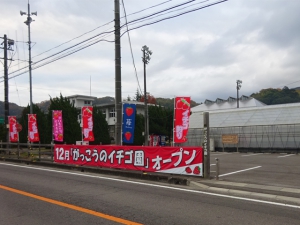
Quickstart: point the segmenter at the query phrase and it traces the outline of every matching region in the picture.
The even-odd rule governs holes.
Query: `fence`
[[[30,160],[49,161],[53,161],[53,152],[54,144],[45,144],[25,143],[14,143],[2,142],[1,140],[0,145],[0,155],[2,158],[6,158],[23,159]]]
[[[283,124],[279,125],[266,125],[246,126],[224,127],[210,128],[210,138],[213,139],[215,148],[217,151],[222,150],[223,146],[222,141],[222,135],[237,134],[239,139],[238,142],[238,149],[246,151],[250,150],[261,151],[277,151],[279,152],[294,151],[298,152],[300,148],[300,124]],[[203,128],[195,128],[189,130],[188,137],[188,142],[185,143],[186,146],[201,146],[203,141]],[[229,145],[224,144],[224,148],[227,150],[235,151],[236,147]]]

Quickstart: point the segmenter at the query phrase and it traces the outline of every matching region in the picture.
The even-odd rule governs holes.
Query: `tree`
[[[141,95],[138,89],[137,89],[134,99],[136,101],[140,101],[141,97]]]
[[[149,113],[148,111],[149,117],[149,132],[150,134],[163,135],[170,136],[172,135],[173,123],[173,117],[174,117],[173,113],[174,113],[172,109],[165,108],[160,106],[149,106]]]
[[[300,97],[299,93],[295,90],[293,89],[289,89],[289,88],[285,86],[283,89],[275,89],[271,88],[267,89],[263,89],[258,93],[254,93],[250,96],[268,105],[282,104],[291,103],[300,102]]]
[[[53,138],[52,133],[52,110],[62,110],[63,123],[64,133],[64,142],[68,144],[75,144],[76,142],[77,141],[82,140],[82,137],[80,125],[78,121],[78,115],[80,114],[80,110],[76,109],[72,103],[68,99],[64,97],[60,94],[60,97],[53,98],[50,98],[50,104],[48,113],[47,117],[47,121],[48,127],[47,132],[48,142],[51,142]]]
[[[36,114],[38,127],[38,130],[40,138],[40,143],[44,144],[49,143],[48,140],[49,139],[47,136],[47,119],[45,113],[35,104],[32,105],[33,114]],[[23,131],[19,132],[19,139],[20,143],[27,143],[28,139],[28,114],[30,114],[30,106],[28,105],[27,107],[23,109],[21,119],[20,117],[19,122],[22,126],[22,130]]]
[[[93,120],[94,124],[93,129],[95,140],[95,141],[89,143],[92,144],[101,144],[99,143],[106,144],[110,144],[111,142],[109,132],[109,128],[105,117],[102,112],[100,108],[96,107],[93,107]]]
[[[152,95],[149,94],[151,93],[147,93],[147,103],[148,103],[156,105],[156,100],[154,96]],[[144,96],[145,95],[141,96],[140,101],[140,102],[144,102]]]
[[[5,125],[6,124],[0,124],[0,140],[4,141],[2,142],[7,142],[7,136],[8,130]]]
[[[145,140],[143,135],[141,134],[143,133],[145,128],[144,127],[144,116],[140,114],[136,114],[135,121],[135,128],[134,137],[134,141],[133,145],[143,145]]]

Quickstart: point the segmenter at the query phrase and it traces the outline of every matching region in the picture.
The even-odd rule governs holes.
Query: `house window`
[[[102,114],[106,116],[106,109],[103,109],[101,110]]]
[[[109,117],[115,117],[115,108],[112,108],[111,110],[110,108]]]
[[[75,105],[75,100],[72,100],[72,103],[74,107]]]
[[[91,101],[84,101],[85,106],[86,105],[90,105],[91,103]]]

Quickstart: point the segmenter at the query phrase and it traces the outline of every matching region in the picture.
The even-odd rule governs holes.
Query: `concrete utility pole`
[[[35,20],[32,20],[31,15],[33,15],[37,16],[37,12],[34,12],[30,13],[30,5],[28,1],[28,13],[20,11],[20,15],[23,16],[23,15],[27,15],[27,19],[24,23],[28,26],[28,41],[29,59],[29,72],[30,90],[30,114],[34,113],[33,112],[32,107],[32,70],[31,63],[32,65],[31,56],[31,45],[30,28],[30,24]]]
[[[204,112],[203,115],[203,139],[204,137],[203,143],[204,161],[204,178],[210,179],[210,141],[209,124],[209,114],[208,112]]]
[[[237,91],[237,108],[239,108],[239,91],[241,87],[242,81],[240,80],[238,80],[236,81],[237,85],[236,87]]]
[[[147,46],[143,46],[142,49],[143,55],[142,60],[144,64],[144,95],[145,113],[145,130],[144,134],[145,140],[145,146],[148,146],[149,126],[148,119],[149,121],[148,114],[147,98],[146,85],[146,64],[148,64],[151,58],[150,59],[150,55],[152,55],[152,50],[151,52]]]
[[[13,59],[8,59],[8,55],[7,52],[8,50],[13,51],[11,47],[14,45],[14,41],[10,39],[7,38],[7,35],[4,35],[3,40],[4,40],[2,44],[5,46],[1,49],[4,49],[4,87],[4,94],[5,98],[4,103],[4,112],[5,110],[4,117],[4,123],[7,124],[8,124],[9,108],[9,100],[8,94],[9,96],[8,76],[8,66],[7,61]]]
[[[121,143],[122,137],[121,139],[122,132],[121,128],[122,128],[121,124],[122,120],[122,102],[121,81],[121,54],[120,33],[120,7],[119,0],[115,0],[114,2],[115,14],[115,107],[116,111],[115,132],[115,145],[119,145],[123,144]]]

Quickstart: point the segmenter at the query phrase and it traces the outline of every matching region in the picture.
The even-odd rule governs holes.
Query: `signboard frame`
[[[238,134],[222,134],[222,139],[223,151],[224,153],[224,144],[236,144],[237,148],[237,152],[238,152],[238,148],[239,138]]]

